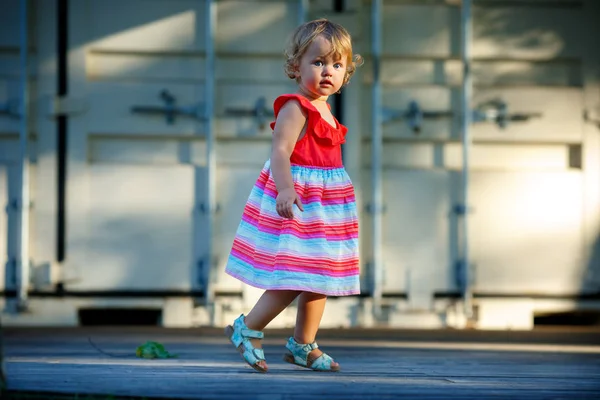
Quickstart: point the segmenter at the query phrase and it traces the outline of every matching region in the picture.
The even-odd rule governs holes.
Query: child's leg
[[[253,308],[244,319],[246,326],[251,329],[261,331],[295,299],[301,293],[297,291],[277,290],[266,290]],[[256,339],[249,340],[255,348],[262,348],[261,340]],[[257,364],[262,368],[267,369],[266,362],[261,361]]]
[[[325,306],[327,297],[321,294],[307,292],[303,292],[299,297],[298,302],[298,308],[297,319],[294,334],[294,338],[298,344],[306,344],[314,342],[321,321]],[[323,352],[319,349],[315,349],[310,353],[309,358],[313,360],[319,357]],[[338,363],[333,362],[331,367],[338,367]]]
[[[266,290],[263,294],[253,308],[245,318],[246,325],[251,329],[261,331],[295,299],[300,293],[299,291],[279,290]]]

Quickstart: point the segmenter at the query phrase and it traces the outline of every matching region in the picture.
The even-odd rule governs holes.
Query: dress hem
[[[322,294],[328,296],[337,296],[335,297],[347,296],[360,295],[360,290],[356,290],[340,291],[336,292],[316,290],[312,288],[298,287],[292,287],[288,285],[279,286],[273,285],[266,285],[257,283],[246,278],[242,276],[226,270],[225,273],[249,285],[260,289],[269,290],[286,290],[301,291]]]

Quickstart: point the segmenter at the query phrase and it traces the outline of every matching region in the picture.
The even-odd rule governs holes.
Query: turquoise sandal
[[[312,350],[318,349],[318,344],[315,342],[308,344],[298,344],[293,337],[290,337],[285,347],[290,351],[283,356],[283,361],[316,371],[331,372],[336,372],[340,370],[340,366],[332,366],[333,359],[328,354],[324,353],[317,358],[312,360],[307,359]]]
[[[264,335],[263,332],[253,330],[247,327],[244,321],[244,316],[243,314],[234,321],[233,326],[229,325],[225,328],[225,333],[226,335],[240,353],[243,359],[254,369],[259,372],[264,373],[268,371],[257,364],[261,361],[265,361],[264,352],[262,349],[255,348],[250,341],[250,339],[263,339]]]

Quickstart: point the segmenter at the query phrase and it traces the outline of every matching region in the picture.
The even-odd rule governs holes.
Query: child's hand
[[[279,192],[276,199],[276,209],[278,214],[282,217],[290,219],[294,219],[293,209],[293,205],[296,204],[300,210],[300,211],[304,211],[300,198],[296,192],[293,188],[286,188]]]

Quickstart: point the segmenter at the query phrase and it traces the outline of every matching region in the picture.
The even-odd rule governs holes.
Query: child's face
[[[342,87],[346,73],[346,54],[338,58],[331,54],[331,43],[326,39],[319,35],[310,45],[305,53],[300,60],[297,71],[297,75],[300,79],[299,82],[300,90],[305,94],[310,96],[315,99],[329,96],[335,93]]]

